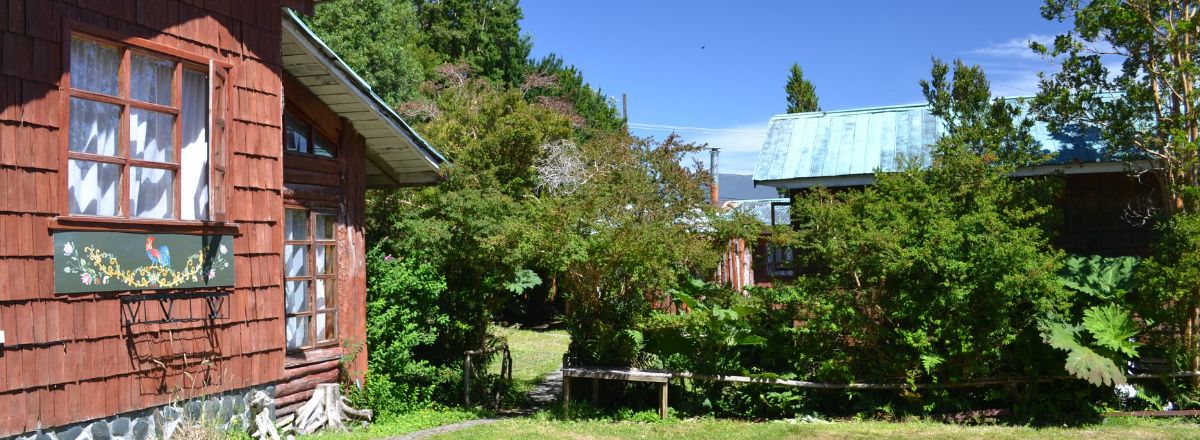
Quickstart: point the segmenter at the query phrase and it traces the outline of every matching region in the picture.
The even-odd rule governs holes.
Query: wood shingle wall
[[[305,1],[167,0],[0,0],[0,170],[0,328],[7,338],[0,354],[0,437],[161,405],[177,399],[273,382],[280,379],[284,365],[281,274],[283,166],[280,147],[282,92],[280,57],[280,6],[305,7]],[[52,230],[113,227],[112,223],[80,224],[57,221],[66,194],[60,170],[66,170],[59,146],[66,119],[59,83],[63,70],[64,23],[69,20],[232,63],[233,92],[230,103],[228,199],[230,221],[237,223],[235,247],[236,285],[225,305],[228,318],[211,325],[201,322],[123,327],[118,293],[54,295]],[[183,227],[123,225],[134,230],[154,232],[204,232]],[[203,307],[197,300],[188,307]]]

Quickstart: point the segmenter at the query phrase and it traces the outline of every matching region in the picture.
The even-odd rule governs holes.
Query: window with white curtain
[[[337,254],[335,236],[336,217],[333,213],[317,211],[297,207],[285,209],[284,223],[285,229],[284,267],[285,283],[286,348],[293,350],[336,344],[336,266]]]
[[[68,214],[174,220],[213,220],[210,174],[210,96],[213,86],[209,77],[210,67],[141,48],[75,34],[71,40],[70,55],[67,176],[68,184]]]

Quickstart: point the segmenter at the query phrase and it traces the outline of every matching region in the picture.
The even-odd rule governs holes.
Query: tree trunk
[[[295,429],[297,433],[303,435],[310,434],[322,428],[340,431],[347,431],[345,423],[351,416],[369,421],[372,417],[372,410],[357,410],[348,406],[348,400],[341,395],[339,384],[319,384],[308,402],[296,410]]]

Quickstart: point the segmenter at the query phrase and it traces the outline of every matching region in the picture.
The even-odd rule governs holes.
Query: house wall
[[[0,1],[0,278],[0,328],[6,336],[0,355],[0,437],[153,407],[188,397],[248,388],[281,380],[285,368],[280,218],[284,197],[280,125],[283,88],[280,78],[280,8],[283,3],[304,10],[305,1],[161,0],[61,1],[42,0]],[[70,223],[58,219],[66,196],[61,177],[60,135],[67,121],[60,83],[63,73],[64,23],[66,19],[232,63],[230,104],[228,197],[230,221],[237,226],[218,230],[235,233],[236,284],[224,307],[227,318],[208,326],[205,322],[122,326],[119,293],[54,295],[51,231],[75,229],[109,229],[113,224]],[[121,227],[132,231],[188,233],[205,232],[209,226],[162,226],[127,224]]]
[[[1140,181],[1136,178],[1125,173],[1069,174],[1066,179],[1063,195],[1057,202],[1063,216],[1059,235],[1055,240],[1056,244],[1069,253],[1114,256],[1145,256],[1153,239],[1152,223],[1140,224],[1141,220],[1132,218],[1126,214],[1127,209],[1149,203],[1157,204],[1157,186],[1148,175]]]
[[[276,393],[277,414],[291,413],[311,396],[316,384],[337,382],[343,370],[350,375],[341,379],[351,382],[361,381],[365,373],[367,354],[365,342],[365,300],[366,296],[364,223],[365,219],[365,141],[349,120],[339,117],[305,87],[289,75],[284,73],[285,108],[315,126],[339,145],[336,159],[321,159],[292,154],[284,154],[284,203],[312,209],[328,209],[338,212],[338,223],[335,230],[337,241],[337,328],[341,345],[287,354],[282,379]]]
[[[1148,253],[1153,237],[1153,225],[1149,221],[1141,225],[1139,219],[1132,218],[1125,212],[1132,207],[1145,207],[1147,203],[1157,204],[1157,186],[1150,177],[1140,179],[1123,172],[1113,173],[1069,174],[1064,176],[1063,192],[1054,202],[1062,216],[1054,244],[1069,253],[1089,255],[1120,256],[1143,256]],[[803,195],[806,189],[792,189],[789,194],[792,199]],[[859,187],[832,188],[835,192]]]

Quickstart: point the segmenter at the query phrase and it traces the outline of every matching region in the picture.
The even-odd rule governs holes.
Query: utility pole
[[[711,194],[711,202],[714,207],[719,207],[719,187],[718,168],[719,148],[713,147],[710,150],[710,173],[712,177],[712,184],[710,188]]]
[[[627,105],[627,93],[623,92],[622,95],[622,114],[623,118],[626,122],[627,123],[628,122]]]

